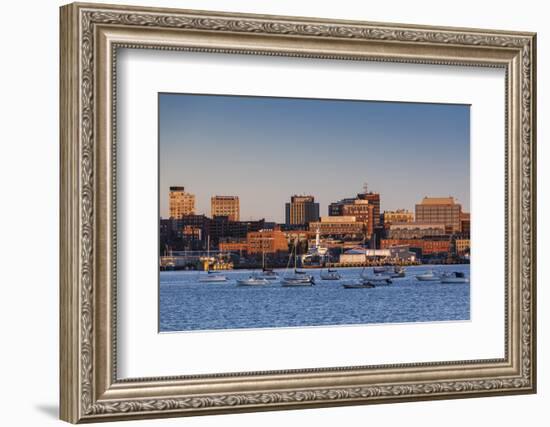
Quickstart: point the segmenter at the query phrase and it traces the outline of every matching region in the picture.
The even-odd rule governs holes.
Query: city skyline
[[[361,193],[363,182],[368,182],[369,190],[381,194],[381,211],[403,209],[414,211],[414,207],[424,196],[441,197],[453,196],[469,212],[469,105],[459,105],[300,99],[202,95],[159,94],[160,216],[168,218],[168,192],[170,186],[182,186],[196,197],[196,213],[210,216],[210,202],[213,195],[234,195],[240,198],[241,220],[261,219],[281,223],[285,222],[285,205],[293,195],[312,195],[320,205],[320,216],[328,216],[328,204]]]

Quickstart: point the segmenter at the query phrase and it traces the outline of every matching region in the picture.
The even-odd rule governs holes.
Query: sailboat
[[[311,286],[315,284],[313,276],[297,269],[297,262],[296,245],[296,241],[293,246],[293,250],[291,252],[287,266],[287,271],[293,254],[294,256],[294,272],[290,274],[285,274],[281,281],[282,286],[285,287]]]
[[[251,277],[257,278],[258,279],[262,279],[270,281],[273,281],[278,279],[278,274],[274,271],[271,269],[266,268],[265,263],[265,252],[266,251],[262,250],[262,271],[260,272],[254,273]]]
[[[214,271],[209,271],[210,253],[210,236],[208,236],[207,243],[207,257],[205,266],[206,268],[206,275],[200,275],[199,282],[206,283],[216,283],[227,282],[227,277],[221,274]]]

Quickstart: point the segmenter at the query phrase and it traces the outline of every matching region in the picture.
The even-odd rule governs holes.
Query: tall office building
[[[373,227],[376,227],[380,225],[380,194],[372,192],[365,192],[357,194],[357,199],[364,200],[368,200],[369,204],[373,205]]]
[[[220,196],[216,195],[216,196],[211,197],[211,217],[220,216],[227,216],[230,221],[240,221],[240,213],[239,196]]]
[[[169,190],[169,210],[170,218],[179,219],[186,215],[195,215],[195,195],[185,192],[185,188],[181,186],[172,186]]]
[[[451,232],[456,233],[461,231],[461,216],[462,208],[460,204],[456,203],[453,197],[448,197],[444,198],[438,197],[424,197],[421,203],[415,205],[415,218],[417,222],[436,223],[443,223]]]
[[[316,203],[313,196],[307,195],[293,195],[289,204],[287,201],[285,208],[286,208],[285,215],[286,225],[306,225],[312,222],[319,220],[319,203]]]

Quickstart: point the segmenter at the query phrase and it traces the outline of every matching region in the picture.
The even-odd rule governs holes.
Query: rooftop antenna
[[[368,184],[369,183],[365,182],[363,184],[363,191],[365,194],[368,193]]]

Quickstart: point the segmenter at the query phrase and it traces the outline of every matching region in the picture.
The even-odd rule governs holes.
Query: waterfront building
[[[461,233],[469,236],[470,234],[470,213],[462,212],[460,217],[461,225]]]
[[[248,244],[246,239],[238,239],[238,241],[232,241],[234,240],[221,242],[219,244],[219,250],[222,252],[232,252],[241,254],[241,255],[248,252]]]
[[[386,235],[388,239],[417,239],[432,236],[439,236],[447,234],[445,224],[441,223],[426,223],[415,221],[417,222],[391,223],[386,227]]]
[[[204,240],[208,233],[209,225],[209,219],[203,215],[188,215],[178,218],[160,219],[160,247],[162,252],[168,247],[173,250],[200,250],[204,245]]]
[[[455,245],[455,250],[457,255],[462,256],[470,252],[470,239],[455,239],[454,243]]]
[[[343,264],[362,264],[369,262],[383,260],[388,260],[406,262],[413,262],[417,259],[415,253],[410,251],[408,245],[399,245],[381,249],[374,249],[354,248],[346,251],[340,255],[339,262]]]
[[[286,203],[285,208],[285,223],[288,225],[306,225],[314,221],[319,221],[319,203],[315,203],[314,196],[308,195],[295,195],[291,197],[291,201]]]
[[[230,221],[228,216],[217,216],[209,220],[208,232],[211,242],[215,247],[223,238],[245,238],[250,231],[258,231],[265,228],[265,220],[263,219],[255,221]]]
[[[418,250],[423,256],[444,253],[449,253],[451,249],[451,240],[447,237],[438,239],[434,238],[426,239],[381,239],[381,249],[397,246],[406,245],[413,249]]]
[[[325,217],[321,217],[320,221],[312,222],[309,225],[310,232],[317,232],[318,229],[321,236],[327,236],[347,238],[364,238],[366,231],[366,226],[364,222],[358,221],[355,216],[327,216]]]
[[[248,254],[252,255],[259,254],[279,255],[288,253],[288,242],[284,232],[278,228],[271,230],[261,230],[253,232],[249,232],[247,235]]]
[[[415,205],[415,217],[417,222],[444,223],[453,234],[461,231],[461,218],[462,208],[460,204],[456,203],[453,197],[424,197],[421,203]]]
[[[230,221],[240,221],[240,213],[239,196],[224,196],[216,195],[211,197],[211,217],[222,216],[227,216]]]
[[[399,209],[392,211],[384,211],[382,215],[382,219],[384,227],[388,228],[390,224],[399,223],[409,223],[414,221],[414,213],[410,211],[403,209]]]
[[[181,186],[171,186],[169,189],[169,214],[170,218],[179,219],[186,215],[195,215],[195,195],[189,193],[185,191],[185,187]]]

